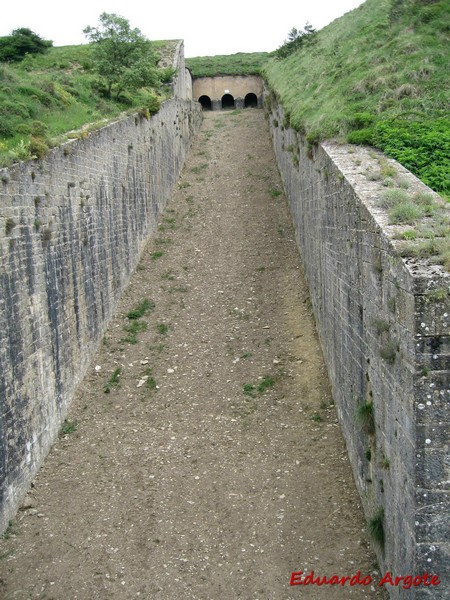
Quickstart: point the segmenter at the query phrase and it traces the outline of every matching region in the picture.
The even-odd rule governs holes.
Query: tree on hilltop
[[[0,37],[0,62],[18,61],[22,59],[28,54],[33,54],[44,53],[53,45],[53,41],[45,40],[28,28],[19,28],[12,31],[9,36]]]
[[[316,31],[308,21],[305,25],[303,30],[298,30],[297,28],[293,27],[288,34],[288,38],[284,41],[283,45],[276,50],[275,54],[277,58],[285,58],[305,45],[312,43],[315,39]]]
[[[156,86],[160,81],[158,70],[156,66],[158,58],[153,50],[151,42],[144,36],[138,28],[131,28],[128,20],[113,13],[101,13],[98,26],[94,27],[88,26],[82,31],[93,45],[93,60],[94,68],[106,85],[105,91],[109,97],[114,92],[118,98],[125,89],[134,90],[144,87]]]

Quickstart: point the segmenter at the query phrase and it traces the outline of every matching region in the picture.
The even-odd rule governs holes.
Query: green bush
[[[9,138],[14,136],[16,132],[17,124],[16,126],[15,120],[8,116],[0,113],[0,137],[5,138]]]
[[[349,120],[349,127],[356,129],[363,129],[367,128],[373,124],[375,120],[375,116],[373,114],[366,112],[362,112],[358,113],[354,113]]]
[[[40,158],[44,157],[48,153],[49,149],[48,145],[45,140],[41,137],[35,136],[31,136],[29,146],[29,151],[33,157]]]
[[[373,145],[373,128],[362,128],[364,129],[359,129],[349,132],[347,136],[347,142],[352,144],[361,145]]]
[[[397,160],[433,189],[446,193],[450,193],[450,118],[440,118],[435,120],[427,119],[423,121],[393,120],[384,120],[375,124],[373,134],[373,143],[389,156]]]
[[[51,41],[45,40],[29,29],[25,28],[19,28],[12,31],[9,36],[0,37],[0,61],[19,61],[27,55],[42,53],[46,52],[52,45]]]

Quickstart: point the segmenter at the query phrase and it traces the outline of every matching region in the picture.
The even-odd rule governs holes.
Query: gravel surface
[[[241,111],[206,113],[181,177],[156,231],[150,240],[110,327],[72,406],[63,432],[49,455],[19,513],[0,543],[0,597],[5,599],[100,600],[156,599],[245,600],[343,599],[387,598],[378,586],[375,557],[368,546],[363,517],[332,400],[301,265],[263,111],[248,109]],[[372,576],[372,585],[289,586],[292,571],[313,571],[320,576]]]

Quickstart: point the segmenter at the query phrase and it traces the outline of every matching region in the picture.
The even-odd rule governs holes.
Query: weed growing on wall
[[[384,521],[384,509],[381,507],[379,507],[373,516],[368,522],[368,530],[371,537],[375,544],[379,546],[384,551],[385,542]]]
[[[375,433],[375,426],[374,411],[372,402],[364,402],[359,404],[355,412],[355,419],[365,433],[372,435]]]

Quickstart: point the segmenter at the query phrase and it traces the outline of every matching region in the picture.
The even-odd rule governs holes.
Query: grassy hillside
[[[248,75],[261,75],[262,67],[273,54],[260,51],[259,53],[238,53],[230,55],[220,55],[209,57],[186,58],[186,65],[191,72],[193,77],[211,77],[221,75],[239,75],[243,76]]]
[[[450,196],[450,118],[449,114],[450,30],[450,0],[367,0],[364,4],[319,31],[313,43],[284,59],[273,59],[263,68],[269,87],[285,108],[289,125],[305,133],[311,143],[328,138],[332,138],[373,145],[399,161],[435,190]]]
[[[124,113],[141,109],[155,111],[168,90],[163,88],[156,90],[143,89],[133,94],[122,94],[120,99],[106,97],[104,91],[92,69],[91,45],[81,45],[51,48],[44,54],[28,56],[21,62],[13,64],[0,63],[0,167],[15,161],[44,155],[49,148],[58,144],[68,137],[85,136],[88,130],[97,128]],[[171,42],[154,42],[155,48],[161,56],[161,63],[171,48]]]

